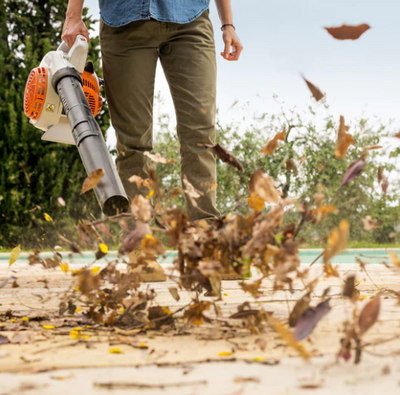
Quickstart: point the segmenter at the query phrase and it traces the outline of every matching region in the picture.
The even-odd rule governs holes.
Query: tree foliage
[[[351,124],[350,131],[355,140],[355,144],[350,146],[345,159],[335,159],[335,147],[340,120],[328,115],[324,120],[315,121],[315,109],[310,108],[308,113],[300,114],[295,111],[283,112],[278,115],[263,114],[254,116],[252,122],[245,126],[233,123],[225,125],[217,121],[217,141],[232,152],[243,165],[245,172],[241,173],[234,168],[217,161],[218,207],[223,214],[234,211],[244,214],[250,210],[247,201],[249,195],[248,186],[249,176],[260,167],[276,181],[277,186],[284,195],[297,198],[299,202],[315,206],[315,194],[320,193],[324,195],[323,205],[335,207],[330,214],[324,215],[318,224],[305,224],[300,235],[309,244],[322,246],[330,230],[345,218],[350,222],[350,240],[383,243],[395,242],[394,232],[399,221],[398,198],[399,184],[393,180],[387,193],[383,192],[377,180],[379,166],[387,175],[397,169],[388,159],[387,153],[381,149],[367,151],[367,162],[364,172],[348,185],[341,187],[341,182],[343,175],[350,164],[360,158],[363,152],[363,148],[380,144],[384,138],[389,136],[389,129],[382,125],[372,125],[368,120],[362,119]],[[155,151],[166,157],[178,159],[179,145],[174,133],[169,130],[169,120],[167,116],[161,116],[159,123],[160,127],[157,135]],[[179,159],[173,165],[161,166],[157,169],[163,177],[163,182],[169,187],[175,184],[179,178]],[[265,155],[260,150],[282,130],[286,130],[285,141],[278,141],[278,148],[270,155]],[[368,215],[379,221],[383,221],[379,228],[368,232],[364,230],[362,220]],[[285,216],[288,221],[299,220],[298,214]],[[177,200],[177,205],[181,205],[183,200]]]

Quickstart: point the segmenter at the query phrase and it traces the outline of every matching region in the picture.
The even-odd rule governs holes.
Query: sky
[[[234,23],[244,48],[241,58],[238,62],[226,62],[219,54],[223,48],[221,26],[214,2],[211,0],[210,16],[214,26],[218,64],[218,92],[217,103],[222,121],[228,121],[239,114],[229,109],[234,101],[241,103],[249,102],[252,110],[271,113],[279,111],[280,106],[272,96],[277,95],[285,109],[297,108],[304,109],[312,103],[309,92],[301,76],[305,77],[327,93],[326,103],[330,106],[329,112],[338,118],[341,114],[348,120],[358,119],[364,116],[376,117],[384,122],[394,119],[396,124],[400,107],[400,26],[399,22],[400,0],[232,0]],[[339,41],[332,38],[323,27],[339,26],[344,23],[351,24],[367,23],[372,27],[358,41]],[[156,88],[164,99],[163,108],[154,111],[165,111],[173,114],[173,105],[161,67],[157,69]],[[87,0],[85,4],[95,18],[99,17],[98,0]],[[113,136],[109,142],[113,146]]]

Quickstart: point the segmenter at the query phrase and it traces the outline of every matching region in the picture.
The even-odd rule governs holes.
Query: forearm
[[[233,24],[233,18],[232,13],[231,0],[215,0],[216,5],[221,23],[222,25],[227,24]]]
[[[69,0],[68,4],[67,13],[67,18],[79,18],[79,20],[82,16],[82,12],[83,8],[84,0]]]

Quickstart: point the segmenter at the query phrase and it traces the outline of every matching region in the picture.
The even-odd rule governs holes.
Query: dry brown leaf
[[[303,79],[306,83],[310,91],[317,102],[321,100],[324,96],[324,94],[320,91],[321,90],[309,81],[306,78],[302,77]]]
[[[295,327],[294,332],[294,337],[299,341],[304,339],[310,335],[315,328],[318,323],[331,309],[329,304],[330,298],[320,303],[314,308],[311,307],[307,309],[299,319]]]
[[[330,35],[336,39],[341,40],[355,40],[359,38],[365,32],[371,28],[368,24],[353,25],[355,26],[350,25],[346,25],[344,24],[343,26],[337,27],[325,28]]]
[[[283,131],[278,133],[277,133],[273,139],[269,141],[266,145],[266,146],[260,151],[266,155],[270,155],[273,154],[278,147],[279,145],[278,141],[281,140],[281,141],[285,141],[286,134],[286,130]]]
[[[364,230],[369,231],[379,228],[379,226],[384,222],[382,221],[375,220],[370,216],[366,216],[366,217],[362,219],[363,224],[364,226]]]
[[[344,175],[341,182],[341,186],[344,186],[359,176],[363,171],[366,163],[364,157],[362,157],[362,158],[354,162],[349,166]]]
[[[139,187],[143,186],[149,189],[153,189],[152,188],[153,183],[151,179],[148,178],[144,179],[139,176],[135,175],[133,175],[127,180],[132,183],[137,183],[135,184]]]
[[[291,170],[296,172],[297,170],[296,166],[292,159],[288,159],[290,160],[286,161],[285,166],[286,166],[286,170]]]
[[[349,233],[349,224],[347,220],[340,220],[339,227],[332,230],[329,237],[327,242],[327,246],[324,252],[324,263],[328,263],[332,257],[341,252],[345,250],[347,246],[347,240]]]
[[[238,170],[243,173],[244,169],[242,165],[234,155],[229,151],[225,148],[223,147],[219,144],[214,145],[214,146],[210,144],[198,144],[199,147],[204,147],[204,148],[212,150],[217,157],[223,162],[228,164],[234,167]]]
[[[374,145],[372,146],[368,146],[363,148],[362,151],[364,152],[366,151],[380,149],[384,147],[380,145]]]
[[[84,181],[82,187],[80,194],[81,195],[92,189],[96,187],[96,186],[100,180],[105,174],[105,173],[103,169],[96,169],[91,172]]]
[[[168,289],[171,295],[175,300],[175,301],[179,301],[180,300],[180,296],[178,292],[178,289],[174,287],[169,287]]]
[[[345,126],[345,121],[343,116],[340,116],[340,122],[338,131],[338,135],[336,145],[336,150],[335,155],[336,159],[342,159],[346,157],[347,151],[349,146],[355,142],[353,136],[347,133],[345,133],[349,130],[349,126]]]
[[[390,253],[390,257],[393,265],[399,267],[400,265],[400,260],[397,255],[394,251],[391,251]]]
[[[306,158],[306,157],[303,153],[303,155],[300,160],[299,163],[298,167],[302,166],[302,165],[304,162]]]
[[[265,207],[265,201],[258,196],[258,195],[254,193],[253,192],[249,198],[248,196],[248,203],[250,208],[257,212],[262,211]]]
[[[153,154],[147,151],[145,151],[143,155],[147,157],[156,163],[161,163],[165,164],[169,163],[173,163],[176,161],[173,159],[167,159],[161,156],[159,153]]]
[[[303,359],[307,360],[311,357],[305,348],[304,348],[302,344],[298,343],[298,342],[292,332],[285,327],[282,323],[272,317],[268,317],[268,321],[272,328],[280,335],[282,339],[286,344],[288,346],[292,348],[298,352]]]
[[[359,317],[358,324],[359,335],[363,334],[371,328],[377,320],[379,316],[380,310],[380,296],[378,293],[371,301],[367,303],[361,312]]]
[[[308,308],[311,301],[311,296],[310,292],[306,293],[302,298],[297,301],[290,314],[289,319],[289,326],[294,328],[296,324],[299,319]]]
[[[254,194],[268,203],[272,203],[276,204],[279,202],[280,192],[275,188],[273,179],[264,173],[263,169],[257,169],[251,176],[249,183],[249,190],[251,194]]]
[[[128,254],[134,250],[134,249],[140,245],[143,238],[150,234],[151,236],[151,231],[150,226],[146,223],[139,220],[138,219],[135,229],[129,232],[123,241],[118,251],[120,255]]]
[[[333,267],[331,263],[325,263],[324,265],[324,269],[325,277],[327,278],[331,277],[335,277],[340,278],[340,276],[337,270],[338,266]]]
[[[137,194],[133,200],[131,202],[131,208],[132,214],[140,220],[144,222],[148,222],[152,217],[153,209],[149,199],[146,199],[143,195],[139,194]]]

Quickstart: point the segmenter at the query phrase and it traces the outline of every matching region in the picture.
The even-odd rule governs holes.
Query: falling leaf
[[[64,273],[67,273],[69,270],[69,264],[66,262],[62,263],[59,264],[59,265],[61,269]]]
[[[365,32],[371,28],[368,24],[353,25],[355,26],[349,25],[345,25],[345,24],[339,27],[335,27],[325,28],[330,35],[336,39],[341,40],[355,40],[359,38]]]
[[[265,351],[266,349],[267,343],[265,339],[261,338],[257,338],[255,341],[255,344],[262,350],[260,351]]]
[[[151,179],[148,178],[144,179],[139,176],[135,175],[134,175],[129,178],[128,177],[128,181],[132,183],[136,183],[136,185],[140,187],[141,186],[147,187],[148,189],[152,189],[153,184]]]
[[[368,146],[363,148],[362,151],[364,152],[366,151],[380,149],[384,147],[380,145],[374,145],[372,146]]]
[[[144,197],[140,194],[137,194],[131,203],[131,210],[133,215],[140,220],[144,222],[148,222],[152,218],[153,212],[153,208],[151,203],[149,199]]]
[[[386,177],[386,176],[383,175],[383,180],[381,184],[382,191],[384,196],[386,196],[387,190],[389,186],[389,183]]]
[[[360,293],[356,288],[356,278],[353,274],[345,280],[345,284],[343,290],[343,296],[349,298],[352,302],[356,302],[359,299]]]
[[[324,266],[324,270],[325,276],[326,278],[335,277],[340,278],[340,276],[337,270],[337,266],[333,267],[331,263],[325,263]]]
[[[195,188],[194,187],[188,180],[185,174],[182,179],[182,181],[184,188],[184,193],[189,200],[193,206],[197,207],[197,203],[195,199],[197,199],[204,195],[203,194],[203,193]]]
[[[306,79],[307,78],[302,77],[306,83],[310,91],[317,102],[323,98],[324,96],[324,95],[320,90],[320,89],[316,87],[316,86]]]
[[[21,251],[20,245],[19,245],[13,249],[10,254],[9,262],[9,266],[10,266],[17,260],[20,255]]]
[[[296,324],[299,319],[308,308],[311,300],[311,294],[307,292],[302,298],[297,301],[293,309],[290,314],[289,319],[289,326],[294,328]]]
[[[211,150],[221,161],[230,165],[234,167],[241,172],[244,172],[244,168],[234,155],[229,151],[223,147],[219,144],[214,145],[214,146],[210,144],[198,144],[198,146],[206,148]]]
[[[360,314],[358,322],[359,335],[363,334],[371,328],[377,320],[379,316],[380,310],[380,296],[378,293],[371,301],[366,304]]]
[[[265,201],[258,196],[258,195],[254,193],[253,192],[249,198],[248,196],[248,203],[250,208],[257,212],[262,211],[265,207]]]
[[[53,222],[53,220],[51,216],[46,213],[44,213],[44,217],[47,222]]]
[[[104,170],[102,169],[97,169],[90,172],[90,173],[84,181],[82,187],[80,194],[81,195],[92,189],[96,187],[98,183],[105,174]]]
[[[147,151],[145,151],[143,155],[147,157],[156,163],[161,163],[165,164],[169,163],[173,163],[176,161],[173,159],[167,159],[161,156],[159,153],[153,154]]]
[[[122,352],[119,348],[113,348],[109,350],[109,353],[112,354],[123,354],[123,350]]]
[[[124,239],[118,251],[120,255],[128,254],[134,250],[134,249],[140,245],[141,241],[146,235],[151,234],[151,230],[148,224],[141,221],[137,221],[136,228],[130,231]]]
[[[266,146],[260,151],[266,155],[270,155],[273,154],[278,147],[279,145],[278,141],[285,141],[286,134],[286,130],[283,131],[278,133],[277,133],[273,139],[269,141],[266,145]]]
[[[294,332],[295,337],[298,341],[302,340],[310,335],[320,320],[329,312],[331,308],[329,304],[330,298],[320,303],[314,308],[311,307],[307,309],[299,319],[295,327]]]
[[[362,156],[362,158],[354,162],[349,166],[344,175],[341,182],[341,186],[343,186],[347,184],[351,181],[358,177],[363,171],[366,163],[364,158]]]
[[[397,255],[394,251],[391,251],[390,253],[390,257],[393,265],[399,267],[400,265],[400,260]]]
[[[173,287],[169,287],[168,289],[171,295],[175,300],[175,301],[179,301],[180,300],[180,296],[178,292],[177,288]]]
[[[339,227],[332,230],[329,237],[327,242],[327,246],[324,252],[324,263],[328,263],[332,257],[341,252],[345,250],[347,246],[347,240],[349,233],[349,224],[347,220],[340,220]]]
[[[106,244],[102,243],[101,242],[98,246],[98,249],[95,254],[96,259],[98,260],[104,257],[108,252],[108,246]]]
[[[355,142],[353,136],[347,133],[345,133],[349,130],[349,126],[345,126],[345,121],[343,116],[340,116],[340,122],[338,131],[338,135],[336,145],[336,150],[335,155],[336,159],[342,159],[346,157],[347,151],[349,146]]]
[[[91,271],[93,275],[96,275],[98,272],[99,274],[100,268],[99,266],[96,266],[92,268]]]
[[[290,347],[297,351],[303,359],[308,360],[310,356],[306,349],[304,348],[302,344],[298,343],[296,338],[291,331],[286,328],[282,323],[277,320],[271,317],[267,320],[272,327],[281,337],[284,342]]]
[[[57,200],[60,205],[64,207],[66,206],[66,203],[62,197],[58,197]]]
[[[362,221],[364,226],[364,230],[369,231],[379,228],[380,224],[381,226],[383,222],[381,219],[380,221],[372,219],[373,218],[369,215],[362,219]]]
[[[262,199],[268,203],[272,203],[276,204],[279,202],[280,192],[276,190],[273,179],[264,173],[263,169],[257,169],[252,175],[249,182],[249,189],[251,194],[255,194]]]

